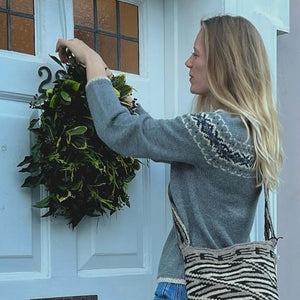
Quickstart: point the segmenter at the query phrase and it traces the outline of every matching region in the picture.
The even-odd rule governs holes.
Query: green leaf
[[[40,119],[38,118],[33,119],[31,120],[28,128],[29,130],[32,129],[33,129],[33,128]]]
[[[56,153],[56,152],[54,153],[50,153],[50,156],[49,154],[48,158],[50,162],[53,161],[57,162],[61,164],[65,164],[66,163],[65,160],[60,158],[60,153]]]
[[[57,198],[59,202],[62,202],[66,200],[71,197],[71,198],[75,198],[74,197],[71,192],[72,191],[68,190],[67,191],[66,195],[62,195],[56,194],[56,198]]]
[[[134,179],[136,175],[134,174],[130,176],[128,176],[128,177],[124,179],[124,183],[128,184],[129,183]]]
[[[120,90],[120,97],[123,98],[129,96],[132,92],[133,88],[132,87],[128,85],[125,85],[121,87]]]
[[[82,135],[87,131],[87,127],[85,126],[79,126],[75,127],[66,131],[66,139],[68,144],[72,143],[71,142],[72,135],[73,136],[78,135]]]
[[[71,144],[77,149],[82,150],[87,149],[87,142],[85,137],[77,136],[75,136],[71,138]]]
[[[70,103],[72,99],[70,95],[66,92],[65,91],[61,91],[61,93],[60,94],[63,100]]]
[[[18,171],[23,173],[25,172],[28,172],[33,173],[39,170],[40,164],[38,163],[30,163],[28,167],[24,168],[23,168],[20,170]]]
[[[40,175],[32,176],[27,177],[21,187],[28,187],[32,188],[38,186],[40,183],[41,185],[42,178],[43,180],[43,176],[42,174],[38,174]]]
[[[48,97],[52,96],[53,92],[53,89],[47,89],[46,92],[45,92],[47,97],[50,98]]]
[[[30,156],[25,156],[24,160],[17,165],[17,167],[21,167],[22,166],[30,163],[33,162],[33,158],[30,154]]]
[[[76,92],[77,91],[78,91],[80,87],[80,83],[74,80],[68,79],[67,79],[63,82],[62,87],[65,91],[65,89],[69,90],[70,89]]]
[[[47,212],[41,216],[43,218],[48,217],[53,215],[53,210],[49,209],[48,212]],[[50,205],[47,207],[52,207]]]
[[[47,196],[47,197],[37,202],[33,205],[33,207],[40,208],[44,208],[49,207],[50,201],[50,196]]]
[[[120,93],[118,89],[114,88],[113,89],[115,93],[118,98],[120,97]]]
[[[126,84],[126,78],[125,74],[119,74],[119,75],[112,77],[111,80],[112,83],[114,88],[116,88],[118,90],[124,85]]]
[[[120,101],[120,103],[124,106],[128,108],[131,108],[131,104],[129,102],[125,101]]]
[[[63,65],[61,61],[55,56],[49,55],[54,61],[62,67],[63,67]]]
[[[39,154],[40,150],[42,146],[40,143],[36,143],[31,149],[31,153],[33,158],[36,158]]]
[[[59,137],[56,144],[56,149],[57,151],[59,147],[62,139],[63,138]]]
[[[71,188],[71,190],[76,191],[82,191],[82,189],[84,185],[83,181],[82,180],[78,181],[76,184],[75,182]]]
[[[39,134],[41,130],[39,129],[41,128],[36,127],[38,128],[29,128],[30,131],[35,134]]]
[[[50,108],[54,108],[55,103],[58,96],[57,94],[54,94],[51,98],[49,105]]]

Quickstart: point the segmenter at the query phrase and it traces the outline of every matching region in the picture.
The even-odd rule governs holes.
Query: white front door
[[[45,191],[33,191],[20,187],[26,175],[18,173],[17,165],[30,151],[30,135],[27,129],[33,110],[29,108],[29,104],[39,85],[48,76],[44,73],[40,77],[37,70],[44,64],[54,70],[55,66],[47,56],[54,53],[55,43],[58,37],[73,37],[72,0],[44,0],[35,2],[35,25],[36,55],[29,55],[0,49],[0,213],[0,300],[22,300],[87,295],[94,295],[103,300],[142,300],[152,299],[160,253],[167,233],[165,208],[166,192],[165,169],[163,164],[150,163],[149,167],[144,166],[131,184],[129,190],[131,206],[111,217],[97,219],[85,218],[74,231],[68,227],[65,219],[61,218],[52,219],[40,218],[41,212],[31,205],[42,197]],[[140,75],[127,75],[127,81],[138,90],[135,95],[147,110],[155,117],[164,117],[164,38],[163,1],[159,0],[127,1],[139,5],[140,31]]]

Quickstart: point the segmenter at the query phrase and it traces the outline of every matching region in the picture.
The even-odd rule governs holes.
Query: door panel
[[[118,270],[124,273],[136,268],[144,268],[144,252],[143,237],[146,238],[145,226],[146,214],[143,210],[145,203],[141,188],[138,192],[141,182],[143,170],[137,176],[130,186],[129,193],[131,196],[131,204],[130,209],[124,209],[127,211],[122,211],[111,217],[105,217],[98,220],[85,220],[78,229],[77,251],[78,253],[78,270],[83,277],[86,271],[97,271],[103,274],[110,270]]]
[[[23,276],[28,278],[41,277],[43,272],[46,268],[42,264],[42,248],[45,250],[49,245],[42,243],[41,234],[42,227],[39,212],[32,210],[31,206],[37,196],[37,192],[19,188],[24,179],[24,175],[17,172],[16,166],[24,158],[24,151],[30,151],[30,136],[25,131],[28,125],[28,121],[32,113],[27,102],[15,101],[13,93],[10,100],[0,97],[0,126],[1,130],[0,143],[1,147],[0,158],[1,171],[0,197],[0,234],[1,238],[0,249],[0,279],[13,278],[21,278],[19,274],[24,273]]]
[[[54,73],[56,67],[44,52],[54,53],[56,39],[64,32],[67,37],[73,25],[71,10],[72,0],[36,1],[36,27],[42,39],[38,39],[36,56],[27,55],[0,50],[0,166],[0,300],[24,300],[66,296],[97,295],[99,299],[117,300],[152,299],[156,279],[157,267],[166,232],[165,212],[166,188],[164,165],[152,162],[144,164],[129,188],[131,207],[123,210],[110,217],[92,218],[85,218],[74,231],[68,226],[66,220],[62,218],[49,219],[40,217],[44,212],[31,206],[45,195],[43,188],[32,190],[20,187],[27,175],[18,172],[17,164],[30,153],[31,137],[27,128],[34,111],[29,108],[29,104],[39,85],[46,75],[38,76],[38,69],[43,65],[47,65]],[[129,1],[139,5],[140,25],[140,75],[127,74],[127,80],[137,91],[135,95],[143,106],[155,117],[164,117],[164,73],[163,68],[164,64],[163,7],[163,1],[157,0]]]

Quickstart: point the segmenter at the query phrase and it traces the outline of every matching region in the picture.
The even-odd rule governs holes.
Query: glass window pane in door
[[[120,33],[123,35],[129,36],[131,37],[138,38],[138,7],[134,5],[127,3],[121,2],[119,3],[120,7]]]
[[[94,48],[94,33],[92,32],[87,31],[78,29],[75,29],[74,32],[74,36],[79,39],[85,42],[89,47]]]
[[[7,49],[7,17],[5,13],[1,13],[0,11],[0,49],[8,50]]]
[[[139,72],[139,49],[138,44],[139,43],[121,39],[121,70],[129,73],[133,73],[138,74]]]
[[[28,14],[33,14],[34,10],[33,7],[33,0],[21,0],[23,1],[17,0],[10,0],[10,9],[13,11],[15,11]]]
[[[74,18],[74,22],[76,25],[85,26],[90,28],[94,28],[94,11],[93,0],[73,0]]]
[[[99,52],[105,62],[109,67],[111,69],[117,70],[118,69],[117,56],[117,38],[104,35],[100,34],[99,37]]]
[[[117,29],[117,23],[116,4],[116,0],[98,0],[97,3],[98,23],[98,29],[116,33]]]
[[[11,18],[11,50],[24,53],[30,54],[34,54],[34,23],[32,19],[16,16],[12,15]]]
[[[139,74],[139,33],[138,6],[118,0],[73,0],[74,12],[74,36],[84,41],[91,47],[101,54],[111,69],[124,71]]]
[[[6,0],[0,0],[0,8],[6,8]]]

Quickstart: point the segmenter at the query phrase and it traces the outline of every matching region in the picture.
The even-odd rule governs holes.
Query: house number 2
[[[44,88],[47,84],[51,83],[52,79],[52,73],[50,69],[46,66],[41,66],[38,70],[38,74],[41,78],[42,77],[46,76],[44,80],[42,80],[38,88],[38,92],[40,93],[44,93],[46,90],[46,88]],[[61,78],[61,76],[65,75],[67,73],[63,70],[57,70],[55,74],[55,79],[57,80]]]

